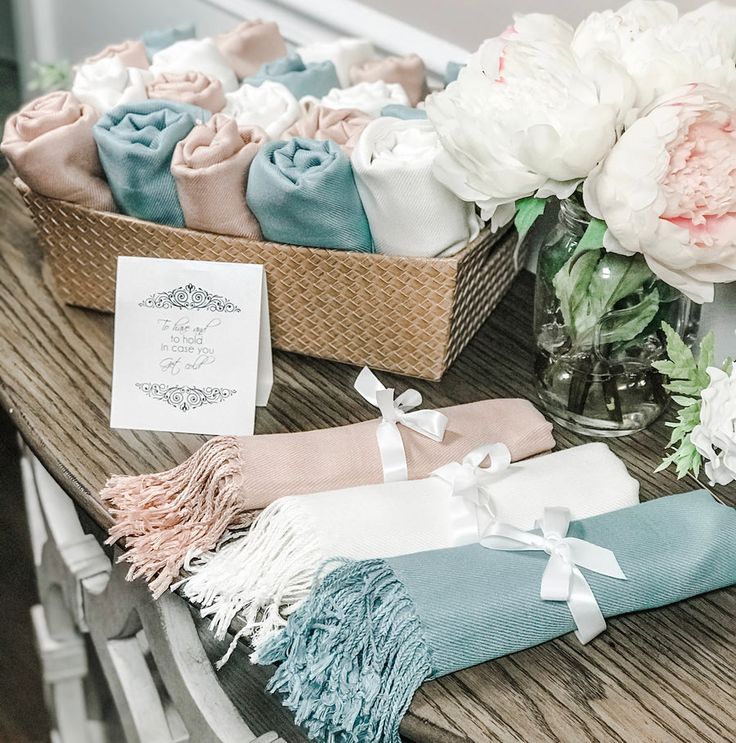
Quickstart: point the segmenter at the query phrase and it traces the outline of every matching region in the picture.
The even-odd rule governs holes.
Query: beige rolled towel
[[[279,59],[287,55],[287,47],[275,22],[264,22],[259,19],[242,22],[232,30],[215,38],[215,42],[240,79],[248,77],[256,73],[264,63]]]
[[[44,196],[80,204],[97,210],[116,211],[112,195],[104,179],[92,130],[99,116],[93,107],[82,103],[69,92],[57,91],[32,101],[6,121],[0,150],[12,165],[18,175],[33,191]]]
[[[239,127],[233,119],[223,114],[216,114],[205,124],[195,126],[187,136],[177,144],[172,160],[171,171],[175,180],[180,203],[184,214],[185,223],[188,228],[228,235],[262,239],[260,226],[246,203],[246,185],[250,165],[261,144],[269,139],[264,130],[256,126]]]
[[[118,58],[124,66],[145,69],[149,69],[149,63],[144,43],[138,40],[129,40],[116,44],[107,45],[102,51],[84,60],[86,64],[93,63],[102,59],[113,58]]]
[[[283,133],[282,138],[300,137],[319,140],[331,140],[337,144],[350,156],[362,132],[372,119],[364,112],[357,109],[332,109],[323,107],[312,101],[303,101],[302,106],[303,113],[299,119]]]
[[[163,99],[185,103],[201,107],[215,113],[219,112],[224,108],[226,101],[222,83],[218,80],[199,72],[192,71],[184,73],[159,73],[147,86],[147,94],[150,99]]]
[[[404,56],[390,56],[380,59],[373,59],[352,67],[350,71],[351,84],[366,82],[384,81],[388,83],[398,83],[403,87],[409,99],[410,105],[414,107],[427,96],[429,91],[425,63],[416,53]]]

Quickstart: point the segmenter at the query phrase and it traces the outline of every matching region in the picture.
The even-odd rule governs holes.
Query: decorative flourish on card
[[[211,293],[190,283],[168,291],[154,293],[138,304],[139,306],[157,309],[164,309],[175,308],[191,310],[206,310],[212,312],[221,312],[226,313],[241,312],[240,308],[224,296]]]
[[[155,383],[136,383],[136,387],[153,399],[165,402],[183,412],[187,412],[205,405],[220,403],[235,395],[237,391],[233,389],[214,387],[207,387],[201,388],[194,386],[170,385]]]

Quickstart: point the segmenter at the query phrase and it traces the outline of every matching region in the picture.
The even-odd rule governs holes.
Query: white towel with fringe
[[[146,86],[154,77],[148,70],[135,67],[126,67],[118,57],[107,57],[95,61],[82,64],[76,70],[71,91],[78,100],[93,107],[100,116],[119,104],[140,102],[148,98]]]
[[[383,81],[364,82],[345,88],[334,88],[320,100],[320,104],[329,108],[337,109],[350,108],[360,110],[374,117],[378,117],[384,107],[391,105],[409,106],[409,99],[403,87],[397,83],[387,83]]]
[[[464,466],[459,465],[454,487],[442,467],[438,476],[412,481],[394,482],[279,499],[266,508],[253,524],[250,531],[186,566],[193,574],[176,586],[186,597],[198,603],[216,637],[224,638],[236,614],[245,622],[217,667],[225,664],[240,637],[248,638],[256,649],[285,626],[289,616],[305,600],[324,562],[332,558],[372,559],[445,548],[477,541],[479,528],[468,529],[468,500],[462,495]],[[593,443],[503,466],[499,473],[470,467],[484,477],[482,489],[494,518],[528,530],[545,506],[567,506],[575,520],[637,504],[639,485],[628,473],[623,463],[604,443]]]
[[[442,253],[451,254],[465,246],[479,234],[482,223],[476,214],[474,204],[462,201],[435,178],[432,171],[435,158],[442,148],[434,125],[426,120],[406,120],[390,117],[374,119],[363,131],[351,157],[357,187],[370,225],[376,251],[384,254],[417,257],[432,257]]]
[[[327,61],[331,61],[335,67],[340,85],[344,88],[351,84],[350,74],[351,68],[355,65],[360,65],[378,56],[372,43],[366,39],[359,38],[343,37],[333,41],[323,42],[317,42],[297,48],[297,52],[306,64]]]
[[[272,81],[266,81],[259,86],[254,86],[246,83],[234,92],[226,94],[226,104],[222,113],[235,119],[239,127],[258,126],[265,130],[271,139],[279,139],[284,131],[295,123],[302,113],[299,102],[283,84]]]
[[[229,63],[212,38],[207,37],[202,39],[187,39],[174,43],[153,55],[150,69],[155,76],[161,73],[176,73],[199,72],[203,73],[209,77],[220,80],[226,93],[238,89],[238,80],[234,71]]]

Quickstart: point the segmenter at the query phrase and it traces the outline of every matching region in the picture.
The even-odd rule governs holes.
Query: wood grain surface
[[[401,727],[408,740],[431,743],[470,741],[623,741],[704,741],[713,742],[736,740],[736,590],[731,588],[664,609],[610,620],[608,631],[585,648],[571,636],[425,684],[416,695]],[[27,442],[55,478],[101,527],[109,526],[111,517],[96,495],[109,474],[157,471],[178,463],[198,447],[205,437],[136,431],[112,431],[108,425],[112,354],[112,317],[59,305],[44,278],[30,220],[6,172],[0,179],[0,401]],[[533,279],[524,273],[492,316],[439,384],[381,374],[382,382],[401,390],[411,385],[423,394],[427,406],[436,407],[491,397],[524,397],[534,400],[531,326]],[[278,352],[274,354],[274,388],[268,407],[257,412],[257,433],[305,430],[371,419],[374,413],[351,389],[357,368]],[[671,471],[653,475],[669,433],[662,420],[646,432],[609,443],[641,482],[643,499],[701,487],[691,478],[679,482]],[[264,670],[250,667],[244,645],[220,680],[231,695],[291,741],[303,740],[272,700],[254,700],[263,682]],[[584,443],[582,437],[557,429],[558,448]],[[716,489],[720,500],[736,506],[736,487]],[[203,626],[200,632],[214,654],[217,649]]]

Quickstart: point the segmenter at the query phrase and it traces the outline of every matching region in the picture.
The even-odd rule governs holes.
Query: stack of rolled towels
[[[461,201],[433,177],[433,164],[442,144],[423,107],[429,90],[425,65],[417,55],[379,57],[369,40],[348,38],[288,49],[276,23],[254,20],[215,37],[196,38],[192,25],[145,33],[142,38],[111,45],[76,66],[70,91],[50,93],[28,104],[6,122],[1,149],[20,178],[36,193],[98,210],[118,212],[158,224],[302,246],[416,257],[448,255],[474,240],[482,225],[473,204]]]

